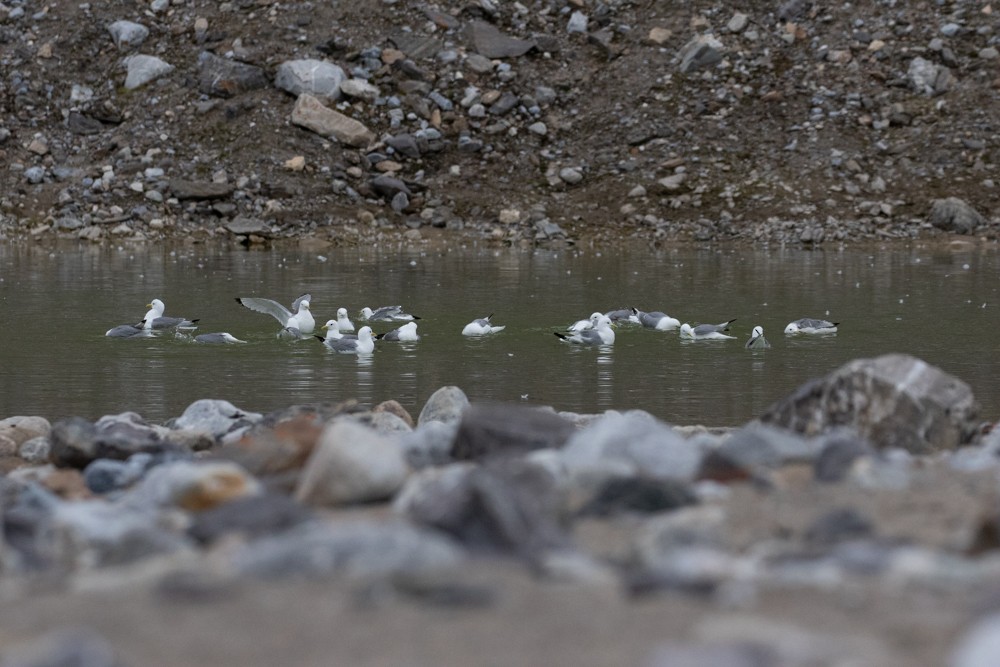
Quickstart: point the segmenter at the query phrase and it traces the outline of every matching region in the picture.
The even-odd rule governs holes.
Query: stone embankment
[[[398,403],[295,406],[262,416],[219,399],[198,400],[166,425],[149,424],[134,412],[51,423],[41,417],[17,416],[0,421],[0,519],[0,584],[11,621],[4,617],[0,664],[50,664],[54,654],[78,656],[129,645],[137,664],[151,664],[133,635],[164,606],[200,611],[230,604],[264,585],[281,598],[305,579],[311,587],[340,586],[361,606],[345,612],[344,627],[412,608],[459,610],[470,625],[502,633],[530,624],[552,629],[553,616],[603,628],[653,605],[683,603],[709,633],[692,637],[671,621],[609,642],[641,665],[690,665],[939,664],[954,654],[956,667],[978,667],[980,651],[997,658],[995,637],[965,632],[976,622],[1000,626],[987,603],[1000,572],[1000,522],[996,484],[1000,468],[1000,430],[991,433],[967,384],[910,356],[892,355],[853,362],[797,391],[739,429],[670,426],[641,411],[580,415],[518,405],[472,404],[458,387],[443,387],[431,396],[415,420]],[[86,590],[112,596],[150,589],[122,618],[107,610],[73,618],[92,633],[63,636],[59,626],[24,624],[33,590],[42,583],[63,610],[77,608]],[[542,607],[513,610],[505,599],[528,580]],[[294,626],[319,613],[307,595],[280,612]],[[264,626],[242,636],[243,648],[271,646],[276,638]],[[7,647],[16,640],[50,662],[17,662]],[[850,609],[829,628],[816,620],[818,608]],[[458,636],[434,660],[454,664],[463,644]],[[556,664],[572,664],[577,648],[550,648]],[[563,606],[567,589],[593,597],[591,604]],[[400,638],[381,636],[365,655],[378,656]],[[812,615],[781,621],[789,605],[806,605]],[[511,646],[504,664],[532,664]],[[191,638],[180,628],[171,656]],[[315,640],[341,655],[327,634]]]

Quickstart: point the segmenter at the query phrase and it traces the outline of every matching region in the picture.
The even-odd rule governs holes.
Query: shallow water
[[[196,398],[224,398],[247,410],[264,412],[293,404],[357,399],[365,405],[395,398],[415,414],[434,390],[447,383],[460,386],[474,401],[493,400],[542,404],[576,412],[642,408],[670,422],[733,425],[745,422],[810,378],[820,376],[855,358],[900,351],[916,355],[970,383],[987,416],[996,419],[1000,394],[1000,253],[993,249],[898,246],[867,250],[693,249],[607,251],[456,248],[440,251],[355,249],[250,251],[225,247],[72,247],[56,249],[0,245],[0,416],[36,414],[55,419],[75,415],[93,418],[130,409],[157,423],[176,416]],[[419,343],[380,343],[374,355],[361,358],[331,353],[316,341],[277,341],[278,322],[237,305],[235,296],[265,296],[287,303],[306,290],[313,295],[313,314],[321,324],[343,305],[354,315],[361,307],[400,303],[421,317]],[[675,333],[620,326],[614,347],[583,350],[559,341],[552,333],[593,312],[631,305],[665,312],[690,323],[731,320],[737,341],[682,342]],[[169,335],[148,339],[109,339],[103,333],[115,325],[140,320],[151,298],[165,301],[167,315],[201,318],[199,332],[228,331],[248,344],[224,346],[202,345]],[[835,337],[785,337],[784,324],[805,315],[842,322]],[[471,340],[460,335],[464,323],[492,312],[505,332]],[[750,352],[742,345],[758,323],[774,347]]]

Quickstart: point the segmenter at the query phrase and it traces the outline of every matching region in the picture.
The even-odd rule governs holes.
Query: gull
[[[610,345],[614,343],[615,339],[615,334],[611,327],[611,320],[605,315],[598,313],[594,328],[567,335],[557,332],[553,333],[562,340],[570,343],[584,345]]]
[[[606,312],[605,315],[614,323],[621,321],[625,321],[633,323],[639,323],[638,319],[635,314],[634,309],[630,308],[626,309],[617,309]]]
[[[567,331],[574,333],[593,329],[598,318],[603,315],[599,312],[593,312],[588,319],[575,321],[576,322],[568,327]]]
[[[417,332],[417,324],[414,322],[409,322],[399,327],[375,337],[379,340],[392,341],[416,341],[420,338]]]
[[[681,325],[679,334],[681,338],[696,340],[713,340],[734,339],[735,337],[723,333],[728,330],[730,324],[735,321],[735,318],[726,322],[719,324],[701,324],[692,328],[687,322]]]
[[[644,312],[632,307],[632,314],[643,327],[666,331],[675,329],[681,325],[680,321],[660,311]]]
[[[766,349],[771,347],[770,343],[765,339],[764,334],[763,327],[758,325],[753,328],[751,336],[744,346],[748,349]]]
[[[357,339],[357,335],[353,334],[347,334],[341,333],[338,320],[330,319],[321,328],[326,331],[325,340],[335,340],[344,338]]]
[[[462,331],[462,335],[467,336],[478,336],[496,333],[505,329],[505,325],[495,326],[490,323],[493,313],[483,318],[476,319],[466,325]]]
[[[793,334],[797,333],[812,334],[824,334],[837,332],[839,323],[836,323],[821,319],[803,318],[792,322],[787,325],[784,331],[785,334]]]
[[[349,318],[347,309],[342,307],[337,309],[337,320],[338,330],[341,332],[355,332],[355,326]]]
[[[104,336],[119,338],[128,338],[137,336],[142,337],[149,336],[151,332],[144,328],[144,321],[135,325],[127,324],[117,326],[107,331]]]
[[[194,341],[201,343],[218,344],[241,343],[246,343],[246,341],[238,339],[227,332],[217,332],[215,333],[208,333],[195,336]]]
[[[409,321],[419,319],[419,317],[403,311],[402,306],[385,306],[374,309],[365,306],[361,311],[361,319],[367,321]]]
[[[313,333],[315,326],[315,321],[310,311],[311,294],[303,294],[292,303],[292,312],[276,301],[270,299],[253,297],[236,297],[236,301],[245,307],[253,311],[270,315],[279,321],[283,328],[279,335],[289,335],[296,337]]]
[[[148,310],[143,319],[142,324],[143,328],[147,330],[164,330],[176,328],[183,330],[188,330],[198,328],[194,325],[198,320],[190,320],[185,318],[167,317],[164,316],[165,304],[159,299],[153,299],[147,306]]]
[[[374,338],[372,334],[372,329],[368,326],[363,326],[358,332],[358,336],[356,339],[352,338],[328,339],[320,336],[314,336],[331,350],[339,353],[348,354],[371,354],[374,350]]]

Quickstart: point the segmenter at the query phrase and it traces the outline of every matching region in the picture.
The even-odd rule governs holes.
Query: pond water
[[[996,418],[1000,403],[1000,253],[994,248],[922,246],[835,250],[767,249],[497,250],[464,245],[437,251],[406,249],[250,250],[207,246],[42,247],[0,245],[0,417],[31,413],[54,419],[77,415],[91,419],[132,409],[155,423],[175,417],[198,398],[225,398],[243,409],[265,412],[295,404],[357,399],[367,405],[394,398],[415,414],[433,391],[444,385],[459,385],[473,401],[491,400],[544,405],[577,412],[640,408],[676,424],[738,425],[754,417],[808,379],[826,374],[851,359],[895,352],[914,354],[970,383],[987,417]],[[312,311],[321,324],[344,305],[353,315],[364,306],[400,304],[421,317],[419,343],[379,343],[373,356],[335,355],[313,339],[292,343],[276,339],[277,321],[237,305],[234,296],[262,296],[288,303],[304,291],[313,294]],[[620,326],[614,347],[581,350],[551,335],[594,311],[634,305],[645,310],[663,310],[682,321],[715,323],[734,318],[735,341],[684,343],[675,333]],[[226,331],[248,342],[244,345],[203,345],[170,335],[144,339],[110,339],[103,335],[111,326],[140,320],[150,299],[163,299],[167,315],[200,318],[199,333]],[[841,322],[839,334],[825,337],[785,337],[785,324],[807,315]],[[507,330],[473,340],[459,335],[467,321],[489,314]],[[762,325],[773,348],[749,352],[743,345],[754,325]]]

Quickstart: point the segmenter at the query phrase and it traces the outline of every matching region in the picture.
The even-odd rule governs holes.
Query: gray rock
[[[122,415],[102,417],[95,425],[81,418],[72,418],[58,422],[53,427],[51,435],[51,461],[58,466],[83,468],[95,459],[104,458],[123,460],[138,452],[159,452],[172,447],[161,438],[158,430],[147,425],[135,413],[123,413]]]
[[[140,482],[128,492],[125,501],[129,506],[152,509],[177,508],[189,511],[203,511],[233,500],[259,494],[263,491],[258,481],[237,464],[227,461],[173,461],[152,468]]]
[[[49,461],[51,450],[51,444],[48,436],[39,436],[25,441],[18,447],[18,455],[27,462],[33,464],[40,464]]]
[[[653,479],[642,477],[610,479],[603,483],[596,493],[578,511],[578,515],[604,517],[622,514],[645,514],[658,513],[679,508],[696,502],[697,498],[687,484],[673,480]]]
[[[699,35],[682,47],[678,55],[680,60],[680,71],[686,73],[721,62],[723,56],[724,48],[722,43],[712,35]]]
[[[156,514],[117,503],[113,504],[102,501],[80,501],[69,503],[60,503],[55,509],[50,520],[38,537],[38,548],[50,561],[71,569],[80,569],[128,564],[150,557],[190,550],[194,546],[185,536],[164,529],[158,522]]]
[[[812,0],[786,0],[779,8],[777,14],[779,20],[787,22],[802,18],[812,8],[813,4]]]
[[[745,30],[749,23],[749,17],[745,14],[737,11],[730,19],[726,27],[727,30],[732,33],[740,33]]]
[[[392,200],[397,194],[403,194],[410,197],[413,193],[409,188],[402,180],[385,174],[381,174],[373,179],[371,182],[372,189],[380,196]]]
[[[806,530],[804,536],[808,544],[813,546],[828,547],[842,541],[866,538],[873,533],[873,523],[856,509],[847,507],[831,510],[825,513],[814,521]]]
[[[962,635],[955,647],[948,664],[952,667],[993,667],[997,661],[997,656],[1000,656],[1000,613],[994,613],[985,617],[974,624]]]
[[[312,519],[314,515],[312,511],[284,495],[266,493],[232,500],[216,507],[197,514],[188,530],[188,535],[201,544],[211,543],[228,535],[237,534],[246,539],[253,539],[285,531]]]
[[[312,59],[285,61],[278,67],[275,79],[275,84],[278,88],[296,96],[307,93],[321,100],[332,101],[340,100],[341,94],[341,85],[347,78],[343,69],[337,65],[325,61]]]
[[[2,664],[6,667],[125,667],[112,644],[92,630],[80,628],[62,628],[48,632],[27,644],[9,644],[4,648]]]
[[[0,436],[8,437],[18,446],[31,439],[41,437],[47,437],[51,431],[51,425],[46,418],[34,416],[16,416],[0,420]]]
[[[132,90],[168,74],[174,70],[174,66],[154,56],[142,55],[137,54],[127,57],[124,62],[127,69],[127,74],[124,86],[127,90]]]
[[[982,215],[962,199],[955,197],[950,197],[943,199],[937,199],[933,202],[929,218],[930,223],[935,227],[946,231],[961,234],[970,234],[985,221]]]
[[[407,133],[388,137],[385,141],[387,145],[394,149],[396,153],[406,157],[415,159],[420,157],[421,151],[418,143],[415,137]]]
[[[725,481],[727,474],[736,477],[752,477],[789,463],[812,463],[819,452],[819,444],[815,441],[806,439],[794,432],[759,424],[752,424],[734,432],[727,438],[704,459],[699,477]]]
[[[435,391],[427,401],[420,413],[417,423],[421,426],[430,421],[439,421],[450,424],[459,422],[463,412],[469,405],[469,401],[466,395],[460,388],[453,386],[444,386]]]
[[[589,20],[586,14],[578,10],[572,13],[566,27],[567,33],[586,33]]]
[[[258,67],[229,60],[206,51],[201,53],[198,58],[199,78],[199,90],[203,93],[218,97],[228,98],[237,96],[250,91],[264,88],[268,86],[268,80],[263,70]]]
[[[311,95],[303,93],[298,98],[292,112],[291,121],[295,124],[328,138],[332,138],[349,146],[364,147],[371,143],[374,139],[374,135],[364,124],[337,111],[324,106],[321,101]]]
[[[562,451],[560,458],[570,476],[580,481],[591,479],[600,485],[609,477],[622,476],[643,476],[656,479],[669,479],[683,481],[692,481],[703,456],[702,451],[681,437],[668,425],[643,412],[634,411],[629,413],[608,413],[571,437]]]
[[[109,25],[108,30],[116,47],[120,50],[128,50],[140,46],[149,35],[149,29],[141,24],[125,20],[119,20]]]
[[[566,167],[559,170],[559,178],[564,182],[568,184],[573,185],[580,183],[583,179],[583,174],[578,168]]]
[[[837,482],[846,478],[858,459],[875,455],[875,449],[867,442],[849,431],[839,430],[831,433],[819,440],[820,451],[815,461],[814,468],[815,480],[823,482]]]
[[[541,467],[516,459],[491,461],[481,466],[470,467],[458,465],[443,469],[431,469],[417,474],[398,499],[395,507],[413,520],[445,532],[472,550],[516,555],[535,560],[549,550],[566,548],[570,541],[559,520],[560,496],[553,477]]]
[[[440,421],[432,420],[422,424],[411,432],[397,437],[397,442],[410,466],[414,468],[421,468],[429,466],[443,465],[452,461],[450,453],[453,441],[457,430],[458,422],[447,423]]]
[[[518,456],[537,449],[557,449],[563,446],[575,431],[574,425],[552,412],[529,407],[499,404],[476,404],[464,410],[450,453],[454,459],[476,461],[499,456]]]
[[[43,182],[45,178],[46,172],[45,167],[33,166],[24,170],[24,177],[27,182],[31,184],[36,185]]]
[[[174,429],[205,433],[218,441],[229,435],[237,435],[259,422],[263,419],[262,414],[243,411],[227,401],[212,399],[201,399],[189,405],[181,416],[174,420],[173,425]]]
[[[371,429],[352,420],[336,419],[324,429],[311,456],[302,473],[295,495],[298,501],[311,505],[337,505],[375,501],[388,499],[402,487],[410,471],[402,451],[394,442]]]
[[[916,358],[900,354],[891,354],[872,359],[854,360],[825,377],[805,384],[788,397],[769,408],[761,418],[762,422],[779,426],[808,435],[820,434],[838,426],[847,426],[878,448],[896,447],[918,454],[951,449],[970,442],[977,432],[979,408],[967,384]]]
[[[952,76],[948,68],[937,65],[919,56],[912,59],[907,71],[907,77],[912,87],[918,92],[930,96],[935,96],[947,92],[952,84]]]
[[[708,642],[700,643],[679,641],[662,645],[655,649],[649,659],[642,663],[642,667],[778,667],[782,664],[776,651],[764,644],[747,641],[717,642]]]
[[[148,468],[156,462],[156,457],[146,453],[132,455],[125,461],[109,459],[97,459],[89,464],[83,471],[84,481],[90,491],[96,494],[105,494],[124,489],[141,479]]]
[[[340,521],[335,523],[319,524],[307,522],[278,535],[256,540],[234,554],[233,563],[237,571],[245,575],[270,578],[289,577],[318,577],[340,572],[357,577],[449,568],[458,565],[463,558],[462,550],[452,541],[437,533],[420,529],[403,522],[385,522]]]
[[[465,27],[463,34],[473,51],[486,58],[499,59],[518,57],[526,53],[536,46],[535,41],[518,39],[504,34],[491,24],[479,21],[473,21]]]
[[[344,81],[340,85],[340,91],[349,97],[364,100],[368,102],[373,102],[379,97],[379,89],[374,85],[362,79],[349,79]]]

